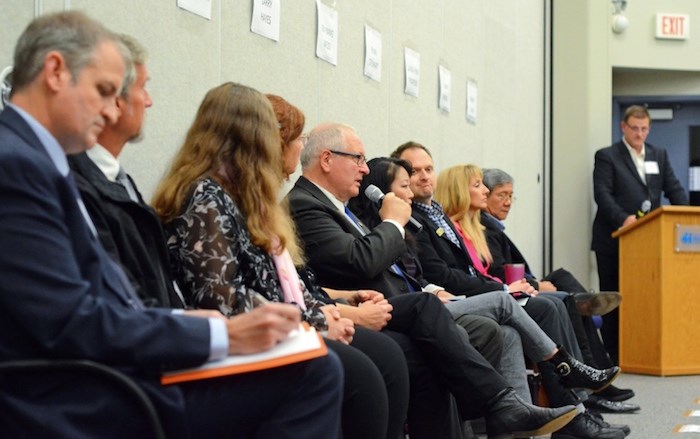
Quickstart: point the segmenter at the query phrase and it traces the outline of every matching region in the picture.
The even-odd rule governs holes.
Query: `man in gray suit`
[[[644,214],[660,206],[662,191],[672,204],[688,205],[688,197],[672,170],[665,150],[645,143],[650,129],[650,117],[648,111],[643,106],[631,106],[625,111],[621,125],[623,136],[621,141],[596,152],[593,177],[594,187],[594,197],[598,207],[593,225],[592,240],[592,250],[596,253],[596,257],[601,291],[618,291],[618,271],[619,267],[618,254],[618,242],[610,236],[618,228],[631,224]],[[615,310],[603,316],[604,324],[601,331],[603,339],[613,362],[618,365],[618,311]]]

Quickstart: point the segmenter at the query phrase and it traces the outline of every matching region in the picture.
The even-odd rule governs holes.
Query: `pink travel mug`
[[[525,265],[521,263],[516,264],[504,264],[505,276],[505,280],[506,284],[510,284],[519,280],[522,280],[525,276]]]

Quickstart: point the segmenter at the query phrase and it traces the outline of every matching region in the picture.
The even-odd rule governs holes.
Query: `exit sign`
[[[656,16],[656,39],[670,39],[685,40],[689,38],[690,22],[689,15],[671,14],[658,13]]]

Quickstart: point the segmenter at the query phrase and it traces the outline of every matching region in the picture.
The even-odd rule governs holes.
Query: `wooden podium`
[[[664,206],[651,212],[636,222],[613,233],[620,242],[619,286],[623,299],[620,306],[620,365],[625,372],[664,376],[677,375],[700,374],[700,207],[678,206]],[[679,241],[678,234],[686,238]]]

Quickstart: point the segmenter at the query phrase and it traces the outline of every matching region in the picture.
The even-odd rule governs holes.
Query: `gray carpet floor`
[[[615,385],[620,388],[632,388],[637,395],[629,401],[641,405],[641,410],[635,413],[618,415],[608,414],[603,415],[605,420],[611,423],[629,425],[631,429],[630,439],[700,439],[700,432],[696,432],[674,433],[674,429],[679,426],[697,425],[697,429],[700,431],[700,417],[686,417],[686,413],[695,410],[700,412],[700,375],[675,377],[661,377],[627,374],[622,374],[615,380]],[[537,439],[544,439],[550,436],[542,436]]]
[[[630,425],[632,432],[628,438],[639,439],[691,439],[700,438],[700,433],[674,433],[674,428],[680,425],[697,425],[700,430],[700,417],[685,417],[686,413],[692,410],[700,410],[700,375],[673,377],[658,377],[628,374],[622,374],[615,382],[616,387],[633,389],[637,395],[629,401],[640,405],[642,410],[633,414],[614,415],[610,414],[603,415],[607,421],[613,423],[622,423]]]

